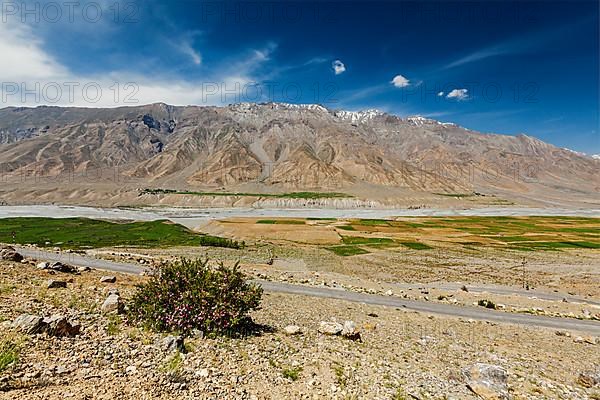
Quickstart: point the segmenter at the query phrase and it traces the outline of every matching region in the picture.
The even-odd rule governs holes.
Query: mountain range
[[[362,199],[401,204],[404,199],[445,199],[487,198],[512,203],[596,207],[600,205],[600,160],[549,144],[527,135],[512,136],[477,132],[463,127],[418,116],[403,118],[375,110],[355,112],[328,109],[317,104],[301,105],[278,103],[243,103],[220,107],[204,106],[174,106],[159,103],[150,105],[116,108],[86,108],[41,106],[34,108],[12,107],[0,109],[0,179],[4,184],[0,196],[6,202],[75,202],[89,199],[126,197],[130,201],[144,189],[165,189],[190,192],[226,192],[279,193],[299,191],[338,192]]]

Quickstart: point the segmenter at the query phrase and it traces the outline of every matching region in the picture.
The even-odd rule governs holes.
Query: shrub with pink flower
[[[211,265],[208,260],[190,260],[184,259],[157,268],[146,283],[138,285],[137,290],[130,302],[128,319],[132,322],[142,324],[149,328],[157,331],[176,332],[187,334],[196,329],[208,334],[235,334],[246,328],[251,320],[248,315],[250,311],[258,308],[263,293],[260,286],[248,282],[246,277],[239,269],[238,262],[232,267],[227,267],[221,262]]]

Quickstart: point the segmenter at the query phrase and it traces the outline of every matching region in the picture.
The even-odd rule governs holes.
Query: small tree
[[[179,332],[187,335],[195,328],[207,334],[238,334],[251,320],[248,315],[250,311],[259,308],[263,288],[246,281],[246,277],[239,269],[239,262],[230,268],[220,262],[213,266],[209,265],[209,260],[184,260],[158,267],[148,281],[137,286],[137,290],[130,302],[129,309],[129,319],[157,331]]]

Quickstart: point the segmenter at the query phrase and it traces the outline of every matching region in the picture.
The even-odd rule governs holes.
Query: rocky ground
[[[176,337],[149,332],[129,324],[106,299],[118,295],[118,303],[125,303],[143,277],[115,274],[116,282],[99,271],[57,272],[50,268],[36,268],[37,261],[26,262],[0,262],[0,314],[3,320],[0,330],[4,360],[8,342],[16,344],[19,360],[7,364],[0,374],[0,398],[55,399],[166,398],[170,399],[221,398],[259,399],[265,398],[384,399],[468,399],[473,398],[554,399],[600,399],[600,346],[593,340],[578,340],[578,332],[560,332],[431,316],[384,307],[282,294],[265,294],[261,309],[253,314],[253,320],[263,328],[243,338],[185,338],[182,344]],[[23,314],[45,317],[62,316],[74,330],[50,330],[57,319],[47,321],[42,333],[25,333],[12,322]],[[321,323],[352,321],[361,339],[325,334]]]

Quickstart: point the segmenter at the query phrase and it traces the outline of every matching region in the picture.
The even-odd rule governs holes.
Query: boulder
[[[101,307],[102,313],[113,313],[111,312],[121,313],[123,310],[123,306],[120,300],[120,296],[116,293],[110,293],[103,303]]]
[[[0,260],[7,261],[19,262],[23,260],[23,256],[17,252],[16,251],[13,247],[9,246],[0,246]]]
[[[321,333],[327,335],[339,335],[342,331],[344,327],[340,324],[336,322],[333,322],[321,321],[318,329],[319,333]]]
[[[47,287],[48,289],[59,288],[66,288],[67,286],[67,282],[63,281],[59,281],[50,279],[47,283]]]
[[[462,371],[466,379],[468,388],[473,392],[485,400],[510,400],[508,389],[507,378],[507,373],[505,369],[499,366],[482,363],[477,363]]]
[[[44,319],[43,322],[46,325],[45,330],[48,335],[53,336],[62,337],[66,336],[71,337],[78,335],[80,332],[80,325],[76,324],[74,325],[69,322],[66,317],[59,315],[53,315]]]
[[[289,325],[284,328],[285,335],[296,335],[301,333],[301,329],[299,326],[293,325]]]
[[[20,330],[25,333],[29,334],[33,334],[40,333],[45,330],[45,324],[43,321],[43,317],[39,316],[26,314],[22,314],[13,321],[12,326]]]
[[[103,276],[100,278],[100,282],[103,283],[115,283],[116,281],[116,277],[114,276]]]

